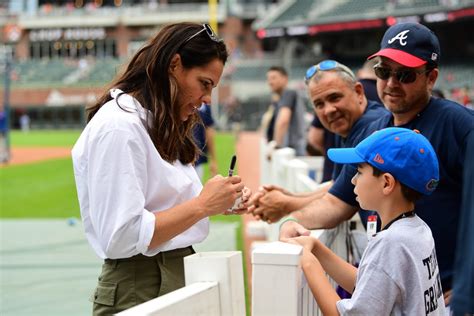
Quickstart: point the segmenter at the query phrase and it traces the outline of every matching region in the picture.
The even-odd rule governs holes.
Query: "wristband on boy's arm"
[[[299,223],[299,220],[293,217],[289,216],[282,220],[279,226],[279,230],[281,230],[282,225],[287,222],[289,221],[293,221],[297,223]]]

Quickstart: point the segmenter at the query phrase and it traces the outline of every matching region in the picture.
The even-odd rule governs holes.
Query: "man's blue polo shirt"
[[[194,138],[199,149],[201,149],[202,153],[199,157],[195,164],[197,166],[204,163],[208,163],[207,152],[207,147],[205,130],[206,128],[214,125],[214,121],[211,112],[210,105],[204,104],[199,108],[198,112],[202,120],[203,124],[197,124],[194,129],[193,134],[194,134]]]
[[[373,101],[368,101],[367,106],[362,116],[355,122],[346,138],[339,135],[335,135],[334,148],[346,148],[355,147],[358,143],[360,138],[360,134],[366,129],[369,124],[378,119],[382,117],[386,117],[390,116],[390,112],[381,104],[377,102]],[[334,164],[332,179],[337,179],[342,169],[343,165],[341,164]]]
[[[474,157],[474,132],[470,132],[468,137],[466,157],[463,174],[463,198],[459,220],[459,230],[457,240],[455,267],[453,285],[453,294],[450,306],[453,311],[455,316],[470,314],[474,314],[474,220],[474,160],[471,158]]]
[[[334,147],[335,134],[326,129],[322,124],[315,113],[312,121],[310,125],[318,129],[324,129],[324,139],[323,143],[324,149],[324,157],[323,172],[323,176],[321,182],[325,182],[331,180],[333,172],[334,164],[327,156],[327,149]]]
[[[436,246],[437,257],[444,291],[451,289],[458,223],[463,188],[462,173],[465,161],[471,161],[474,157],[466,157],[467,140],[468,134],[474,131],[474,111],[456,103],[445,99],[431,98],[428,104],[412,121],[399,127],[418,130],[429,139],[437,154],[440,166],[440,181],[438,187],[432,195],[422,197],[416,204],[415,208],[418,215],[428,224],[432,231]],[[353,191],[354,187],[351,182],[356,170],[352,165],[345,165],[341,173],[329,191],[333,195],[352,206],[358,206]],[[389,115],[371,123],[360,136],[359,142],[375,131],[387,127],[393,126],[393,117]]]

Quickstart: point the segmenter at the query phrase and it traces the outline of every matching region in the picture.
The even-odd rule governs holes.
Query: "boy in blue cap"
[[[318,240],[307,236],[289,239],[290,242],[297,242],[303,246],[302,267],[311,290],[323,314],[362,315],[445,315],[445,308],[434,242],[430,228],[416,215],[415,202],[422,195],[430,195],[435,189],[439,180],[438,159],[429,141],[417,131],[395,127],[391,127],[375,132],[353,148],[330,149],[327,156],[336,163],[357,164],[357,173],[352,179],[357,200],[362,208],[376,210],[382,221],[382,230],[371,238],[362,258],[358,269],[341,259]],[[352,298],[341,300],[327,279],[324,272],[328,273],[337,283],[352,294]]]

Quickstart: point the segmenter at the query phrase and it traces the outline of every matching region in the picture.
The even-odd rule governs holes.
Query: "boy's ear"
[[[384,173],[381,178],[382,178],[383,184],[383,193],[384,195],[388,195],[392,193],[394,190],[395,189],[397,180],[389,173]]]

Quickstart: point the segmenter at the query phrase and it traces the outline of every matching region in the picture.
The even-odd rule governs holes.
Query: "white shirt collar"
[[[148,117],[148,126],[151,127],[153,119],[153,114],[151,111],[144,108],[137,99],[128,94],[125,93],[120,89],[113,88],[115,89],[110,89],[110,94],[113,99],[118,101],[121,107],[126,110],[138,113],[139,116],[143,123],[147,122]],[[118,99],[117,98],[120,96],[120,98]]]

